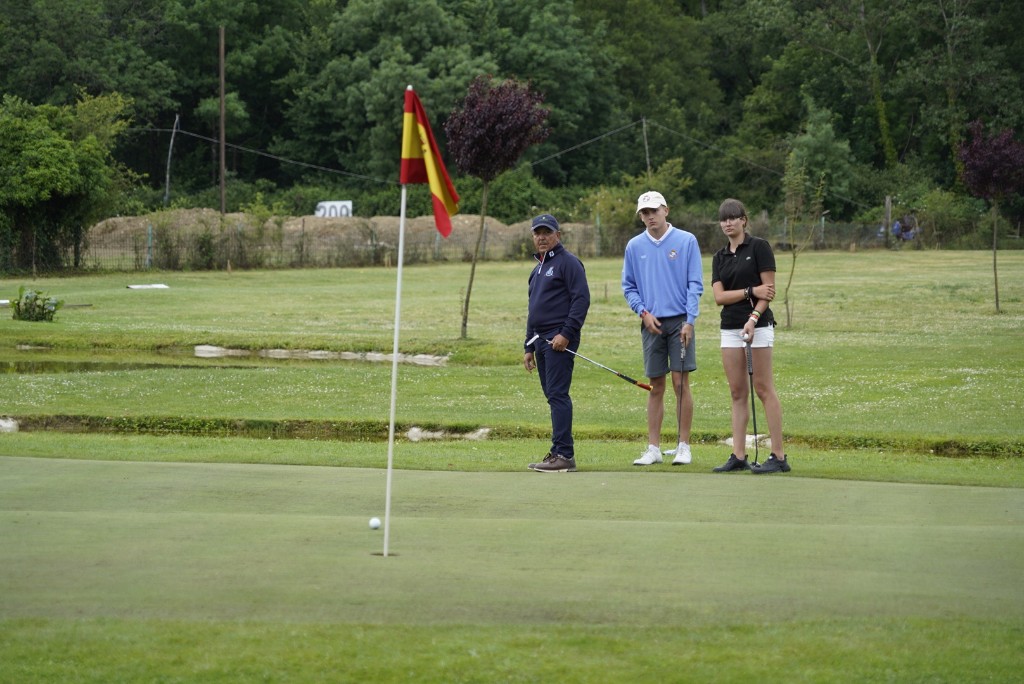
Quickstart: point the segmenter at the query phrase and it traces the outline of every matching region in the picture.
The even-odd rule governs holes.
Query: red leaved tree
[[[959,157],[963,164],[962,180],[965,186],[973,196],[988,200],[992,204],[993,222],[993,265],[996,311],[1000,312],[997,262],[999,202],[1007,197],[1024,192],[1024,144],[1015,140],[1013,130],[1007,129],[993,135],[987,135],[982,121],[976,120],[969,125],[971,139],[960,146]]]
[[[489,184],[500,174],[514,166],[529,147],[546,139],[550,131],[546,123],[550,112],[541,106],[544,100],[542,95],[530,89],[529,84],[521,84],[511,79],[496,83],[489,77],[479,76],[470,84],[467,96],[457,109],[453,111],[444,125],[449,156],[461,173],[479,178],[482,182],[481,218],[478,236],[472,259],[470,276],[463,305],[461,331],[461,338],[466,339],[470,298],[479,254],[484,234]]]

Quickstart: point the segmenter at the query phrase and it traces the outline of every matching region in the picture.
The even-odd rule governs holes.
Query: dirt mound
[[[271,217],[261,226],[256,224],[253,216],[241,213],[221,214],[213,209],[173,209],[135,217],[114,217],[98,223],[89,231],[88,242],[94,254],[122,253],[135,262],[150,263],[163,268],[215,268],[227,263],[252,266],[324,265],[337,266],[377,264],[390,265],[396,261],[399,238],[400,216],[350,217]],[[476,247],[481,221],[480,215],[458,214],[452,217],[452,234],[444,240],[437,231],[433,215],[405,219],[405,263],[444,260],[470,260]],[[492,217],[487,217],[480,257],[485,260],[523,259],[533,252],[529,220],[508,225]],[[590,225],[567,223],[562,226],[562,237],[567,246],[582,257],[590,256],[594,230]]]
[[[214,209],[203,208],[199,209],[172,209],[141,216],[119,216],[103,220],[92,227],[89,232],[90,237],[99,238],[132,235],[152,227],[156,229],[170,229],[176,232],[190,235],[217,230],[224,226],[235,228],[240,225],[255,228],[252,218],[243,213],[221,214]],[[350,217],[331,217],[299,216],[299,217],[272,217],[263,228],[268,229],[279,225],[285,233],[305,231],[310,234],[324,234],[366,229],[372,229],[380,235],[398,237],[400,216]],[[530,221],[526,220],[508,225],[490,216],[486,221],[486,235],[504,241],[530,237]],[[480,216],[473,214],[457,214],[451,218],[453,236],[471,236],[475,239],[480,226]],[[433,216],[406,218],[406,234],[413,235],[436,230]],[[564,223],[561,227],[566,235],[592,228],[586,223]]]
[[[109,218],[94,225],[89,232],[90,238],[115,238],[129,236],[146,231],[151,227],[155,229],[168,229],[188,234],[196,234],[219,227],[222,221],[220,213],[215,210],[203,208],[204,209],[171,209],[140,216],[121,216]],[[243,213],[224,214],[223,220],[226,224],[233,226],[246,220]]]

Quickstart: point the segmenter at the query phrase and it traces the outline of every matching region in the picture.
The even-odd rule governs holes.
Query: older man
[[[581,261],[561,244],[559,223],[551,214],[542,214],[532,220],[532,233],[537,264],[531,271],[528,282],[528,310],[523,365],[528,372],[537,369],[542,389],[549,405],[552,429],[551,448],[539,463],[529,463],[529,468],[539,472],[571,472],[576,470],[574,443],[572,431],[573,407],[569,392],[573,373],[575,356],[566,350],[575,352],[580,345],[581,332],[590,306],[590,295],[584,267]]]

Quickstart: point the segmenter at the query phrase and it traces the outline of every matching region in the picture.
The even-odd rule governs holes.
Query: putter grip
[[[624,374],[620,373],[616,373],[616,375],[624,380],[633,384],[648,391],[652,389],[650,385],[640,382]]]
[[[748,374],[752,376],[752,354],[750,345],[748,344],[746,348],[746,357]]]

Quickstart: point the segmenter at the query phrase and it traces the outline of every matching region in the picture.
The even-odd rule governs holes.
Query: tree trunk
[[[871,92],[878,124],[880,140],[885,159],[886,168],[894,168],[897,163],[897,155],[888,120],[887,109],[881,82],[880,66],[877,59],[881,44],[881,37],[876,41],[872,37],[868,29],[867,10],[863,1],[860,4],[859,18],[869,57],[869,73]]]
[[[484,181],[482,186],[481,217],[478,235],[472,259],[470,276],[463,305],[461,328],[461,339],[467,339],[467,331],[470,299],[475,275],[476,267],[479,257],[484,234],[487,209],[488,192],[489,182]]]
[[[998,205],[994,201],[993,206],[993,256],[993,272],[994,280],[995,308],[997,313],[1000,313],[999,292],[998,283],[997,260],[998,236]]]
[[[798,255],[798,251],[794,246],[792,249],[792,257],[791,268],[784,292],[784,302],[786,313],[786,328],[790,329],[793,323],[792,306],[789,295],[795,272],[796,261]]]
[[[956,178],[963,178],[964,164],[960,157],[959,152],[962,143],[964,124],[957,112],[959,103],[959,92],[971,80],[964,76],[963,64],[957,65],[958,49],[969,35],[968,7],[970,0],[964,2],[938,3],[938,10],[943,20],[943,36],[945,47],[945,68],[944,75],[948,117],[948,142],[950,157],[956,169]]]

